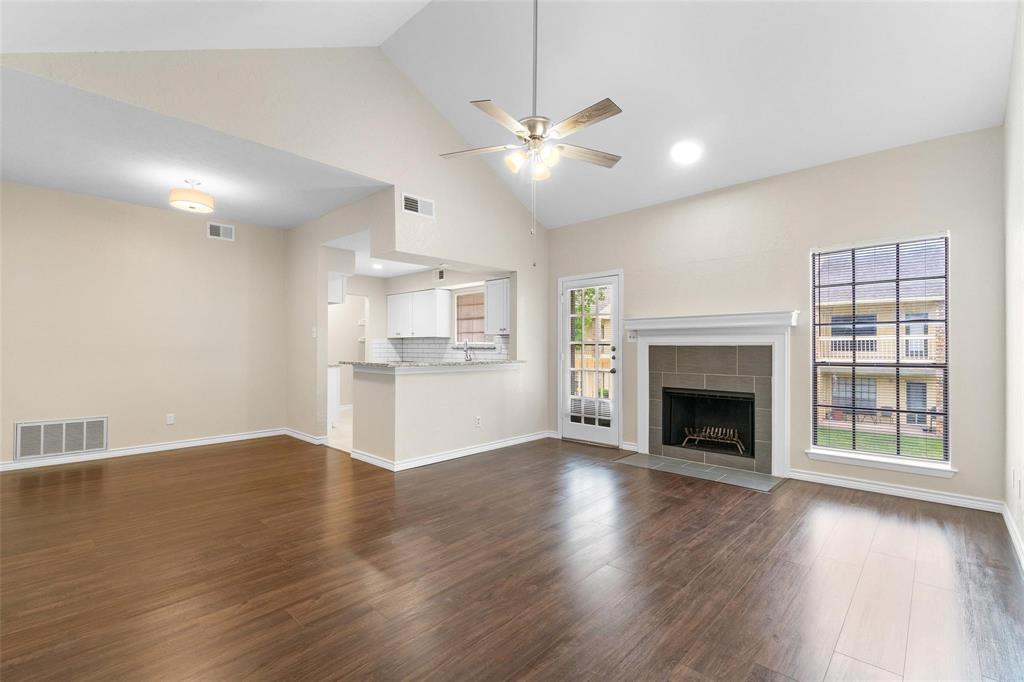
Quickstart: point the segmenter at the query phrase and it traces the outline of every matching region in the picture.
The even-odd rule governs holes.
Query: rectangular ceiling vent
[[[212,223],[208,223],[208,237],[214,239],[229,241],[234,241],[235,228],[231,225]]]
[[[403,207],[404,211],[433,219],[435,216],[435,205],[433,200],[417,197],[403,193]]]
[[[16,423],[15,459],[20,460],[27,460],[107,450],[107,417],[87,417],[64,420],[56,420]]]

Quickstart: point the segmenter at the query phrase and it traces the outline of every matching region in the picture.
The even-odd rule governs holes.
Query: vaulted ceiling
[[[1005,112],[1016,2],[677,2],[540,0],[539,113],[557,120],[605,97],[613,98],[624,113],[574,135],[569,142],[621,154],[624,159],[611,170],[564,159],[536,189],[536,213],[545,226],[555,227],[906,144],[1002,124]],[[467,103],[490,98],[518,118],[530,114],[532,4],[526,0],[421,2],[3,2],[3,51],[171,50],[379,45],[473,147],[514,141],[512,136]],[[683,137],[700,140],[706,152],[698,164],[682,168],[671,161],[668,148]],[[528,207],[535,201],[528,182],[507,172],[498,155],[486,161]]]
[[[612,170],[565,160],[537,187],[537,218],[550,228],[906,144],[1003,124],[1017,3],[1001,2],[541,2],[539,16],[539,113],[557,120],[609,96],[624,112],[575,135],[567,141],[624,156]],[[517,118],[530,114],[532,4],[528,2],[447,2],[436,0],[409,20],[383,45],[386,53],[418,86],[473,147],[513,141],[512,136],[467,103],[490,98]],[[682,168],[669,159],[671,144],[687,137],[703,142],[703,160]],[[488,161],[527,206],[531,201],[529,184],[505,170],[500,155]]]

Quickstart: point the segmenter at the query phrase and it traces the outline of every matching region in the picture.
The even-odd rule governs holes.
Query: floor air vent
[[[406,194],[403,194],[403,207],[406,212],[414,213],[429,218],[433,218],[435,214],[435,210],[434,201]]]
[[[34,459],[97,451],[107,450],[107,417],[92,417],[78,419],[29,422],[20,422],[16,424],[16,436],[15,459]]]

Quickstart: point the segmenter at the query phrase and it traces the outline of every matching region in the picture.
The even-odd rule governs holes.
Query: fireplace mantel
[[[775,312],[741,313],[668,317],[636,318],[624,320],[624,328],[628,331],[636,331],[642,333],[660,333],[676,330],[693,330],[755,328],[787,328],[796,326],[800,311],[777,311]]]
[[[722,345],[768,345],[772,347],[772,474],[784,478],[789,474],[790,389],[789,372],[790,338],[791,329],[797,324],[799,311],[772,311],[768,312],[626,319],[624,323],[628,341],[635,341],[637,345],[637,442],[638,452],[649,453],[649,400],[644,399],[649,393],[649,355],[651,346]]]

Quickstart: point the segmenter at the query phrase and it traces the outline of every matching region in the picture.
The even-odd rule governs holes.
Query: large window
[[[812,346],[813,442],[817,447],[943,461],[948,460],[948,346],[947,341],[948,239],[940,238],[818,253],[812,255],[812,297],[814,342]]]
[[[485,305],[485,295],[483,291],[466,292],[455,295],[456,321],[456,343],[462,343],[466,341],[473,343],[493,342],[493,337],[485,334],[485,319],[484,315]]]

